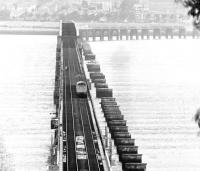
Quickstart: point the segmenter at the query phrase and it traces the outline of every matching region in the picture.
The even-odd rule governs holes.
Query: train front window
[[[79,86],[86,86],[86,84],[82,82],[83,83],[78,83]]]

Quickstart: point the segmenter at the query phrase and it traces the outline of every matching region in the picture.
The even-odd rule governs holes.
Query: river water
[[[96,55],[110,87],[113,88],[114,94],[127,121],[132,137],[136,139],[136,143],[139,147],[139,153],[143,153],[143,162],[147,163],[147,171],[199,171],[200,165],[200,138],[198,135],[198,128],[192,119],[196,109],[200,107],[200,81],[199,77],[200,69],[200,58],[198,52],[200,40],[147,40],[111,42],[97,42],[91,43],[93,51]],[[0,38],[0,108],[0,171],[46,171],[48,167],[48,158],[50,154],[49,150],[51,141],[50,118],[49,113],[54,111],[53,102],[53,95],[56,41],[56,36],[16,36],[1,35]]]
[[[51,141],[50,118],[49,112],[53,112],[53,94],[55,62],[56,36],[17,36],[1,35],[0,38],[0,104],[0,171],[46,171],[48,167],[48,159],[50,152],[49,152]]]
[[[176,39],[174,40],[147,40],[112,42],[99,42],[91,43],[93,52],[97,55],[97,60],[101,66],[102,72],[106,75],[106,79],[109,85],[113,90],[121,109],[128,124],[132,137],[136,139],[136,143],[139,147],[139,153],[143,154],[143,162],[147,163],[147,171],[200,171],[200,138],[198,134],[199,129],[192,119],[196,111],[200,106],[200,81],[199,77],[200,69],[200,57],[198,51],[200,40],[180,40]]]

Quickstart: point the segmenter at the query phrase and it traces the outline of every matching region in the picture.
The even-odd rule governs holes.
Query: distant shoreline
[[[0,21],[0,34],[7,34],[26,35],[58,35],[60,27],[60,22],[42,21]],[[87,29],[91,27],[96,26],[100,28],[103,27],[109,27],[113,25],[117,27],[123,26],[121,27],[127,27],[127,25],[131,27],[143,27],[143,24],[148,25],[156,25],[156,23],[108,23],[90,22],[88,23],[77,23],[78,25],[78,27],[85,28]],[[181,26],[185,27],[187,31],[191,32],[193,30],[193,26],[190,24],[186,24],[188,25],[182,23]],[[174,23],[174,26],[180,27],[180,23]],[[166,25],[166,26],[171,24],[173,23],[162,23],[162,25]]]
[[[20,31],[16,30],[0,30],[0,35],[58,35],[59,31],[57,30],[53,31],[45,30],[34,30],[36,31],[32,30],[24,30]]]
[[[43,21],[0,21],[0,27],[45,27],[43,28],[48,27],[46,28],[52,27],[50,28],[55,28],[59,27],[59,22]]]
[[[22,35],[58,35],[59,31],[59,22],[49,22],[31,21],[0,21],[0,32],[1,36],[3,34]]]

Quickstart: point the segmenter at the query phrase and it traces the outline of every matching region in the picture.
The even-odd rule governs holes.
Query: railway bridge
[[[61,27],[60,34],[58,37],[57,45],[56,62],[56,75],[55,80],[54,103],[56,107],[56,110],[54,118],[52,118],[51,126],[54,131],[53,146],[55,152],[51,156],[55,156],[56,164],[60,171],[80,171],[84,170],[93,171],[101,171],[108,170],[109,167],[106,158],[104,149],[102,148],[101,139],[99,139],[98,132],[96,131],[95,122],[93,122],[92,115],[89,98],[83,98],[78,96],[76,92],[76,75],[85,75],[82,67],[80,64],[80,55],[79,50],[77,44],[77,39],[76,34],[73,27],[70,28],[70,25],[63,23]],[[101,156],[101,159],[98,158]]]
[[[55,110],[51,122],[52,136],[51,159],[51,166],[50,170],[63,171],[128,171],[146,171],[146,163],[142,163],[142,155],[138,153],[138,146],[135,145],[135,139],[132,138],[123,116],[115,99],[112,94],[112,89],[108,88],[108,85],[106,84],[105,75],[101,72],[99,64],[96,64],[95,60],[95,56],[92,52],[90,46],[87,42],[81,40],[79,36],[77,36],[77,30],[74,23],[61,23],[60,32],[57,38],[56,58],[55,81],[54,98]],[[96,89],[96,97],[101,99],[101,106],[104,117],[107,123],[106,129],[107,133],[105,137],[103,137],[96,113],[93,96],[91,94],[91,87],[95,85]],[[81,97],[77,90],[77,79],[80,75],[81,81],[86,83],[87,89]],[[112,148],[113,144],[116,148],[118,159],[118,166],[114,168],[112,166]],[[109,137],[113,139],[108,141]],[[108,147],[109,141],[111,146]]]
[[[150,39],[151,37],[154,39],[160,39],[163,37],[167,38],[172,38],[176,37],[181,38],[186,38],[186,36],[191,36],[194,38],[199,38],[200,35],[197,29],[190,30],[190,31],[186,29],[186,24],[174,23],[91,23],[83,24],[79,23],[77,25],[79,29],[79,34],[82,39],[89,41],[94,41],[98,40],[102,41],[107,40],[121,40],[126,39],[124,40],[143,39]]]

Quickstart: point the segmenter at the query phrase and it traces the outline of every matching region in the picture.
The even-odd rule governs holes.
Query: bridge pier
[[[200,37],[199,31],[196,29],[195,28],[192,32],[192,35],[193,39],[198,38]]]
[[[111,32],[111,30],[108,30],[108,40],[110,41],[114,40],[111,38],[113,38]]]
[[[102,33],[101,33],[100,37],[100,41],[104,41],[104,37]]]
[[[126,126],[126,120],[124,120],[124,117],[119,107],[117,104],[116,100],[113,96],[112,89],[108,88],[108,86],[106,83],[105,75],[104,74],[100,72],[96,72],[96,74],[93,70],[89,70],[89,65],[85,65],[89,73],[91,82],[95,84],[96,91],[96,96],[97,98],[101,98],[101,108],[103,112],[103,116],[100,116],[97,118],[102,117],[106,120],[107,124],[105,131],[105,147],[108,147],[108,132],[107,127],[109,128],[110,134],[116,147],[117,151],[116,151],[119,156],[119,160],[122,164],[122,168],[117,167],[113,167],[112,170],[119,170],[115,168],[119,168],[121,170],[145,171],[146,170],[146,166],[147,164],[142,162],[142,155],[138,153],[138,148],[135,144],[135,139],[131,138],[131,134],[128,131],[128,126]],[[110,149],[110,160],[111,162],[112,152],[112,143],[109,145]],[[102,86],[107,86],[103,88]],[[99,68],[100,70],[100,65]]]
[[[144,36],[147,36],[147,39],[149,39],[149,30],[147,29],[142,29],[141,32],[141,39],[144,39]]]
[[[86,32],[86,38],[85,36],[86,41],[90,41],[89,40],[88,32]]]
[[[102,41],[106,40],[105,39],[105,37],[107,37],[109,41],[110,37],[109,39],[109,29],[103,29],[102,32]]]
[[[119,30],[115,29],[111,29],[110,32],[111,40],[115,39],[113,38],[116,37],[116,40],[119,40]]]
[[[128,40],[139,39],[139,36],[141,36],[141,39],[150,39],[150,36],[153,36],[153,39],[161,39],[162,36],[165,36],[166,39],[173,39],[174,35],[175,36],[179,38],[186,38],[187,33],[184,27],[176,26],[173,27],[165,26],[162,27],[160,26],[154,27],[156,26],[148,27],[138,28],[134,27],[130,28],[117,26],[116,28],[109,28],[111,27],[105,28],[107,27],[100,29],[102,28],[92,29],[82,29],[79,31],[80,35],[83,39],[84,40],[89,41],[95,41],[100,38],[100,41],[104,41],[109,40],[107,41],[118,40]],[[193,38],[196,38],[200,36],[200,34],[196,31],[194,30],[191,34],[191,31],[189,34],[192,35]]]
[[[94,29],[92,33],[93,35],[93,41],[97,41],[95,40],[99,37],[101,41],[101,30],[99,29]]]
[[[89,42],[91,38],[94,42],[96,39],[95,34],[93,29],[89,29],[91,30],[88,30],[87,35],[87,39]]]
[[[161,33],[160,29],[154,29],[153,32],[153,39],[156,39],[158,36],[158,39],[161,39]]]
[[[182,36],[185,40],[186,36],[186,32],[185,28],[180,28],[178,34],[180,35],[178,35],[181,40]]]
[[[94,33],[93,36],[93,41],[96,41],[96,37]]]
[[[169,38],[173,39],[174,33],[173,35],[173,30],[168,28],[167,30],[166,28],[165,35],[168,40]]]
[[[128,35],[128,30],[126,29],[120,29],[120,40],[123,40],[123,36],[126,36],[126,40],[128,40],[129,34]]]
[[[136,40],[138,39],[138,30],[136,29],[131,29],[130,32],[130,39],[133,40],[133,36],[135,36]]]

